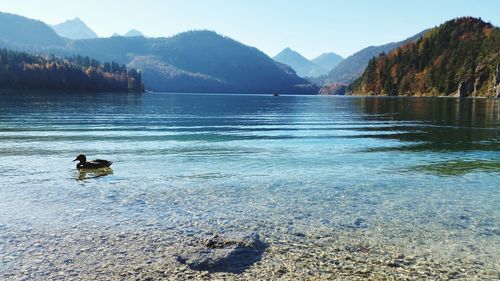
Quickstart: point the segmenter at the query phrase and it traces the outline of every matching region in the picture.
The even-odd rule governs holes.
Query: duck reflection
[[[79,169],[76,174],[77,178],[75,178],[79,181],[83,181],[87,179],[91,179],[96,178],[107,176],[113,174],[113,170],[110,168],[102,168],[100,169],[89,169],[87,170],[83,169]]]

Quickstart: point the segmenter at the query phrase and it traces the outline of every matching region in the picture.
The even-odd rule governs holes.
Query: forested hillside
[[[46,89],[69,90],[102,91],[128,91],[141,92],[143,89],[141,74],[134,69],[127,69],[124,65],[120,65],[114,62],[102,64],[98,61],[88,57],[74,56],[70,58],[61,59],[50,56],[33,55],[23,52],[12,51],[5,49],[0,49],[0,88],[15,89]]]
[[[378,57],[371,60],[362,76],[348,87],[348,91],[354,94],[391,95],[437,95],[466,97],[471,96],[483,96],[487,97],[498,96],[500,91],[500,29],[479,19],[468,17],[464,17],[449,21],[431,30],[416,42],[409,43],[388,54],[382,54]]]
[[[336,67],[331,70],[327,76],[318,78],[317,82],[322,85],[337,84],[337,83],[344,84],[349,84],[361,76],[368,64],[369,60],[375,56],[377,56],[381,53],[389,53],[398,47],[411,42],[417,41],[426,32],[424,31],[402,41],[390,43],[378,46],[370,46],[359,51],[341,61]]]

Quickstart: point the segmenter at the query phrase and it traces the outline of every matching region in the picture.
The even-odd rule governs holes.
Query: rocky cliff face
[[[493,92],[495,93],[495,97],[498,98],[500,98],[500,64],[497,64],[496,70],[495,74],[493,78],[494,83]]]

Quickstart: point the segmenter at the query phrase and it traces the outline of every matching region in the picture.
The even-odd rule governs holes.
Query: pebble
[[[306,279],[329,280],[352,278],[361,280],[366,279],[427,279],[431,280],[455,278],[462,279],[466,277],[471,279],[488,280],[500,278],[500,273],[489,265],[493,264],[491,260],[486,260],[476,253],[485,249],[479,245],[473,248],[461,248],[460,257],[445,250],[438,251],[407,246],[403,243],[398,243],[397,234],[388,239],[383,238],[377,239],[364,228],[357,231],[338,229],[333,232],[314,230],[281,234],[270,226],[263,225],[258,231],[266,234],[266,242],[270,243],[259,261],[248,265],[240,272],[210,272],[193,270],[175,260],[175,254],[199,245],[204,236],[215,231],[200,228],[200,231],[186,232],[175,229],[127,230],[115,231],[111,228],[95,228],[83,226],[76,229],[71,228],[55,230],[33,230],[28,234],[24,232],[2,232],[2,237],[6,237],[1,245],[0,259],[10,270],[0,272],[0,280],[63,279],[75,279],[90,280],[105,279],[109,276],[123,276],[118,279],[145,280],[185,279],[206,280],[258,280],[274,278],[285,280],[301,280]],[[308,239],[292,239],[295,237],[307,237]],[[30,254],[24,250],[35,250]],[[358,223],[363,226],[364,221]],[[194,234],[189,236],[184,233]],[[464,259],[466,255],[471,257]]]

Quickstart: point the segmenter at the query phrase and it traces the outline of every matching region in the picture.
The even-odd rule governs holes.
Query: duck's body
[[[79,162],[76,166],[77,169],[97,169],[106,168],[111,166],[113,162],[105,160],[98,159],[87,162],[86,157],[85,155],[81,154],[82,155],[78,155],[74,161],[79,161]]]

